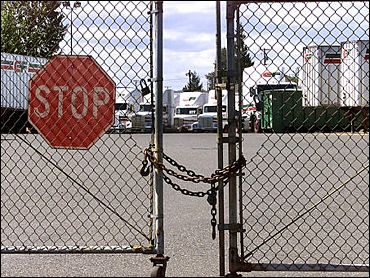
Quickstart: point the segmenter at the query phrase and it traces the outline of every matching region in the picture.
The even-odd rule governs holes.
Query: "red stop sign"
[[[110,128],[114,121],[115,83],[91,56],[56,56],[50,59],[46,66],[41,70],[30,80],[28,117],[30,122],[36,129],[48,142],[52,147],[61,148],[87,149],[103,134]]]

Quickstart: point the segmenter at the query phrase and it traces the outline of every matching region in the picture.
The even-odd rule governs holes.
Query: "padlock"
[[[146,96],[144,95],[150,94],[150,90],[145,80],[146,79],[141,79],[140,82],[140,84],[142,96]]]

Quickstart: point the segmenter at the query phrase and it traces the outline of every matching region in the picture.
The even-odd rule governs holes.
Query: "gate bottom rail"
[[[365,264],[304,264],[306,263],[298,264],[285,264],[257,263],[248,263],[248,271],[288,271],[319,272],[360,272],[369,272],[369,265]]]
[[[156,250],[152,246],[148,246],[135,245],[131,246],[40,246],[36,247],[32,246],[13,246],[11,247],[1,246],[1,254],[19,254],[42,253],[48,254],[51,253],[137,253],[152,254],[156,254]]]
[[[298,272],[296,271],[307,272],[369,272],[369,264],[334,264],[326,263],[328,264],[320,263],[313,264],[305,263],[272,263],[260,263],[240,262],[239,266],[237,271],[243,272],[260,271],[293,271]]]

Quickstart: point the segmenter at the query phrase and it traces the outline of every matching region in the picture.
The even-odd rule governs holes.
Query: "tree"
[[[222,80],[223,83],[226,83],[227,78],[226,74],[227,68],[227,50],[225,47],[221,49],[221,64]],[[208,89],[214,89],[215,85],[216,75],[216,63],[214,63],[214,71],[211,72],[205,75],[206,78],[208,83]]]
[[[68,26],[62,26],[64,15],[56,10],[60,5],[60,1],[2,1],[1,6],[1,52],[5,52],[9,53],[34,56],[48,58],[54,54],[58,54],[60,51],[59,44],[66,32]]]
[[[203,85],[204,84],[200,83],[200,78],[196,71],[192,72],[189,69],[189,72],[185,74],[189,77],[188,85],[184,86],[182,90],[185,92],[200,91],[204,90],[203,89]]]
[[[240,25],[239,24],[240,43],[240,50],[239,48],[240,54],[240,63],[242,72],[245,68],[247,68],[252,66],[255,64],[252,61],[248,52],[249,51],[249,47],[246,45],[245,44],[246,36],[242,26]],[[235,47],[235,55],[237,55],[238,51],[238,46],[236,42]]]
[[[242,79],[242,74],[244,69],[252,66],[255,64],[252,61],[248,52],[249,48],[245,44],[245,42],[246,36],[243,29],[241,25],[239,25],[240,41],[240,50],[239,48],[240,55],[240,66],[241,72],[239,72],[240,78],[241,81]],[[221,49],[221,62],[222,82],[226,84],[227,77],[225,73],[226,73],[227,69],[227,50],[225,47]],[[209,85],[209,89],[214,89],[216,75],[215,74],[215,69],[214,71],[207,74],[205,76],[207,80]],[[235,59],[237,60],[238,47],[237,40],[235,43]],[[214,63],[214,67],[216,66]]]

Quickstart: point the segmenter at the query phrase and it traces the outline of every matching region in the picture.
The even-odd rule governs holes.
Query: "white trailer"
[[[13,131],[22,132],[27,128],[28,123],[27,111],[28,107],[29,81],[37,71],[41,69],[48,61],[46,58],[42,58],[23,55],[11,54],[2,52],[1,55],[1,131],[6,132]]]
[[[300,79],[300,84],[303,96],[302,103],[303,106],[340,106],[340,66],[341,62],[340,51],[340,46],[334,45],[326,46],[324,45],[316,46],[308,46],[303,48],[303,62]]]
[[[175,107],[174,126],[178,131],[187,131],[191,130],[193,123],[197,121],[198,116],[202,111],[203,105],[207,102],[208,98],[208,92],[201,92],[186,92],[180,93],[179,105]]]
[[[359,40],[357,41],[349,41],[341,43],[341,57],[342,61],[341,66],[341,78],[340,82],[341,88],[341,102],[342,106],[369,106],[369,40]]]
[[[47,63],[48,59],[28,56],[5,53],[1,53],[1,107],[25,110],[28,108],[28,101],[29,81],[40,68]]]

